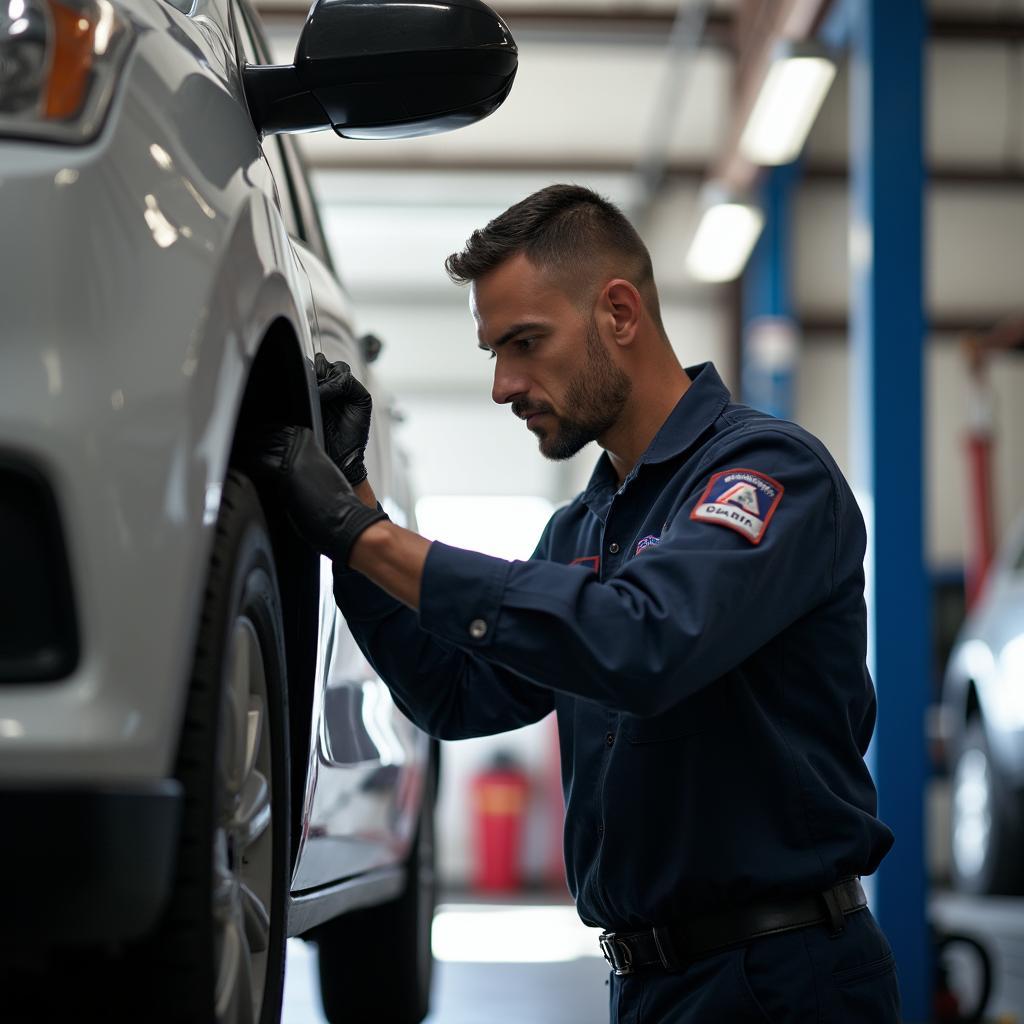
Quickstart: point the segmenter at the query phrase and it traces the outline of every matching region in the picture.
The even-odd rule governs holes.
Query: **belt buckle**
[[[615,933],[602,933],[599,937],[600,946],[604,957],[612,968],[615,975],[620,976],[625,976],[633,973],[632,955],[627,944],[616,937]]]

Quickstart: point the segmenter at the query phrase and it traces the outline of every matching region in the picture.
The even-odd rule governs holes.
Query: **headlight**
[[[97,133],[106,112],[132,35],[129,24],[109,0],[0,0],[0,135],[14,135],[68,142],[86,142]]]

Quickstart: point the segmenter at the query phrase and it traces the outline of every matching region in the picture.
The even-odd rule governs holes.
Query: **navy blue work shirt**
[[[426,560],[418,615],[354,572],[335,573],[335,596],[359,644],[406,714],[435,737],[452,739],[498,733],[557,712],[566,810],[564,845],[568,882],[583,921],[610,929],[635,929],[765,898],[819,892],[844,877],[872,873],[893,842],[891,832],[876,816],[876,793],[863,759],[876,718],[875,692],[866,666],[865,529],[851,490],[824,445],[803,429],[733,402],[712,364],[687,368],[692,383],[621,487],[607,455],[602,453],[586,491],[550,519],[531,561],[511,562],[434,542]]]

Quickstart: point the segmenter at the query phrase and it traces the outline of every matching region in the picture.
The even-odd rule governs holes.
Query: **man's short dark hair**
[[[446,271],[454,282],[460,284],[476,281],[515,255],[524,254],[535,266],[561,277],[571,294],[594,282],[595,275],[608,271],[629,281],[640,291],[660,328],[660,315],[651,259],[648,250],[636,230],[617,206],[586,187],[556,183],[534,193],[512,206],[481,229],[474,231],[462,251],[449,256],[445,262]]]

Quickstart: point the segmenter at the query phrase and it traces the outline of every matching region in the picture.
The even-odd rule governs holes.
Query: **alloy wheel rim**
[[[265,668],[256,629],[247,617],[239,616],[233,630],[222,702],[216,778],[220,799],[213,843],[214,1005],[216,1024],[251,1024],[260,1018],[267,974],[273,871],[273,826],[271,810],[272,767]]]
[[[961,875],[971,877],[979,873],[988,855],[992,826],[992,814],[991,775],[987,757],[983,750],[973,747],[965,751],[957,763],[953,787],[953,854]]]

